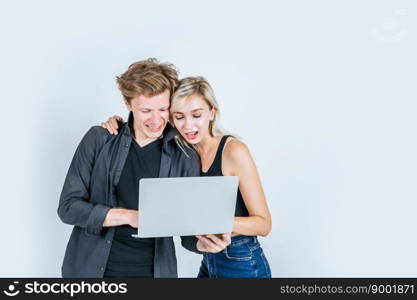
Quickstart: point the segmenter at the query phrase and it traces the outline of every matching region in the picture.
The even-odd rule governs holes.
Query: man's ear
[[[123,99],[125,105],[128,110],[128,111],[132,111],[131,104],[125,99]]]

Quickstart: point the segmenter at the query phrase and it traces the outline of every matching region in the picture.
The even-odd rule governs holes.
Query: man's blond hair
[[[175,66],[169,63],[161,63],[155,58],[150,58],[146,60],[136,62],[130,65],[127,71],[116,77],[119,90],[120,90],[125,100],[128,102],[133,98],[140,95],[143,95],[148,97],[157,95],[169,90],[171,95],[173,94],[178,85],[178,75]]]

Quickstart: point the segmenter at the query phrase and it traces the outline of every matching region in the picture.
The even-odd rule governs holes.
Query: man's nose
[[[151,114],[151,122],[155,123],[159,122],[159,121],[161,118],[161,114],[157,111],[153,111]]]

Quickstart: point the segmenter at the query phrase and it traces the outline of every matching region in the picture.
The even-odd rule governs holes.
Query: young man
[[[106,130],[98,126],[91,127],[80,143],[75,153],[64,184],[59,203],[58,214],[63,222],[74,226],[66,251],[62,268],[62,277],[177,277],[177,269],[174,244],[172,237],[139,239],[130,237],[136,232],[138,216],[138,183],[141,178],[199,176],[200,163],[198,155],[190,149],[180,149],[175,138],[177,133],[168,122],[170,98],[178,83],[177,73],[172,65],[159,63],[155,58],[133,63],[127,71],[116,79],[127,108],[130,112],[128,122],[121,126],[119,135],[112,136]],[[184,247],[197,253],[206,252],[218,252],[230,243],[230,237],[218,238],[214,235],[211,243],[204,243],[191,236],[181,238]]]

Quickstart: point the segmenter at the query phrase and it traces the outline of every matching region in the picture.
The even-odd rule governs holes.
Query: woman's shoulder
[[[227,138],[223,152],[223,158],[224,158],[233,162],[238,162],[245,159],[250,156],[250,152],[246,144],[242,141],[235,137],[231,136]]]
[[[223,158],[222,165],[223,174],[230,176],[241,176],[241,174],[246,174],[252,170],[257,170],[254,167],[254,163],[251,154],[247,145],[242,141],[236,138],[228,138],[223,154]]]

